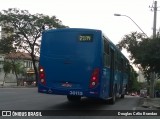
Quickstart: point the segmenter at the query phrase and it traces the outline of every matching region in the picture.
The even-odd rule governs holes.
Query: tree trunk
[[[154,98],[154,90],[155,78],[155,73],[153,71],[150,75],[151,80],[150,81],[150,98]]]
[[[15,61],[12,60],[13,69],[16,77],[17,83],[17,87],[18,85],[18,75],[15,64]]]
[[[5,73],[3,83],[3,87],[5,83],[5,79],[7,75],[7,73]]]
[[[32,54],[31,52],[31,55],[33,66],[35,73],[36,87],[38,84],[38,70],[36,66],[36,59],[33,52]]]

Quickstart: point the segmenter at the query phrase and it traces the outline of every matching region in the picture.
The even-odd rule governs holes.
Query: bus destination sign
[[[92,42],[93,40],[93,35],[91,34],[83,34],[79,36],[79,41],[82,42]]]

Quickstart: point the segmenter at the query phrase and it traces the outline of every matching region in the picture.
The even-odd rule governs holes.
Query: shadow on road
[[[105,108],[107,104],[108,105],[112,105],[107,102],[99,99],[98,99],[82,98],[80,102],[68,102],[68,101],[58,104],[55,105],[48,108],[51,110],[59,109],[62,110],[60,109],[67,110],[101,110]],[[120,99],[117,99],[116,102],[120,101]]]
[[[113,105],[107,103],[101,100],[95,99],[83,98],[80,102],[74,103],[68,102],[68,101],[54,105],[53,107],[53,105],[47,108],[47,110],[50,110],[52,114],[58,116],[62,115],[69,116],[112,116],[117,115],[117,109],[116,111],[112,111],[116,109],[112,108],[113,107],[120,103],[121,103],[122,100],[126,100],[124,99],[117,99],[115,104]]]

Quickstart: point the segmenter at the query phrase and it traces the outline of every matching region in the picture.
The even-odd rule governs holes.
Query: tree
[[[8,37],[12,37],[14,41],[14,47],[18,50],[25,51],[29,53],[32,59],[35,75],[36,82],[38,82],[38,72],[35,61],[36,61],[36,56],[39,51],[40,43],[39,45],[38,41],[41,36],[42,30],[43,32],[42,26],[46,24],[50,27],[48,28],[65,28],[68,26],[63,25],[61,21],[54,16],[49,17],[51,16],[40,14],[31,14],[26,10],[21,10],[14,8],[9,8],[11,9],[1,11],[0,14],[0,20],[1,26],[3,26],[9,29],[13,29],[13,33]]]
[[[157,81],[156,82],[155,89],[160,91],[160,80],[159,80]]]
[[[134,70],[132,66],[130,66],[130,77],[128,83],[128,91],[130,92],[134,91],[138,91],[139,89],[139,85],[137,79],[138,75],[135,70]]]
[[[4,85],[6,76],[8,75],[6,74],[9,74],[12,68],[11,63],[9,62],[4,62],[3,67],[3,69],[5,73],[3,83],[3,87]]]
[[[18,58],[16,58],[16,59],[11,57],[8,59],[5,58],[4,65],[3,66],[4,74],[5,72],[3,84],[4,85],[6,77],[11,71],[15,74],[17,82],[17,87],[18,85],[18,79],[19,79],[18,75],[20,74],[24,74],[24,70],[25,70],[22,64],[18,61],[17,62]]]
[[[135,64],[140,68],[141,68],[144,73],[146,78],[150,84],[151,75],[150,74],[154,73],[153,72],[157,73],[159,76],[160,72],[159,68],[160,66],[160,38],[153,38],[155,39],[150,38],[146,38],[143,34],[135,32],[133,32],[129,34],[124,36],[124,38],[118,43],[117,47],[121,49],[123,48],[127,49],[127,50],[130,54],[130,58],[133,62]],[[153,94],[152,92],[151,96]]]
[[[7,34],[7,35],[1,38],[0,41],[0,54],[7,54],[11,52],[15,52],[15,48],[13,46],[14,39],[13,36],[12,36],[8,34],[13,33],[13,29],[11,28],[4,27],[6,28],[2,28],[2,34]]]
[[[14,35],[12,35],[13,33],[14,32],[12,27],[11,27],[5,26],[7,27],[3,27],[2,30],[3,34],[5,34],[5,36],[0,39],[0,53],[2,54],[6,54],[6,56],[10,54],[9,53],[13,52],[12,53],[14,54],[16,50],[17,49],[13,46],[14,40]],[[18,74],[22,73],[24,70],[25,69],[21,67],[23,66],[19,63],[17,63],[15,59],[11,57],[10,56],[10,60],[6,60],[6,57],[4,62],[3,69],[5,74],[4,76],[3,85],[4,85],[6,77],[11,71],[14,72],[14,73],[16,77],[17,83],[17,87],[18,85]]]
[[[12,70],[12,73],[13,71],[16,77],[17,82],[17,86],[18,86],[19,80],[19,74],[22,74],[20,75],[24,74],[25,69],[23,63],[22,65],[21,61],[24,57],[24,54],[19,52],[20,53],[16,52],[13,52],[11,53],[7,55],[6,54],[5,61],[6,62],[7,62],[11,65],[11,69],[9,70]]]

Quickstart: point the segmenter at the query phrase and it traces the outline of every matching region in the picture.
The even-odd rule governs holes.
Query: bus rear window
[[[81,34],[80,36],[79,34],[79,39],[77,39],[81,42],[93,42],[93,35],[91,34]]]

